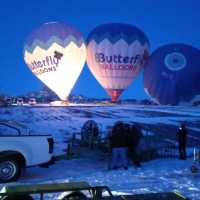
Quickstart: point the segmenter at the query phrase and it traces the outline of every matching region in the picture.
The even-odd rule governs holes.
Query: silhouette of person
[[[186,125],[182,123],[178,130],[177,134],[178,140],[179,156],[180,159],[185,160],[186,160],[186,151],[187,135],[187,130],[185,126]]]
[[[134,124],[130,126],[130,130],[128,136],[128,147],[130,158],[133,162],[133,163],[136,167],[140,167],[141,166],[140,162],[140,158],[137,151],[138,151],[138,147],[140,140],[142,136],[142,133],[140,127]]]
[[[125,132],[124,125],[122,122],[118,122],[113,126],[112,131],[109,139],[110,141],[110,145],[112,152],[112,157],[110,169],[116,169],[122,165],[127,171],[128,167],[127,152],[127,136]]]

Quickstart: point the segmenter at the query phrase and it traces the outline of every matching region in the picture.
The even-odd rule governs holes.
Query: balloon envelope
[[[148,57],[149,51],[149,42],[147,38],[143,32],[134,26],[126,24],[114,23],[104,24],[97,27],[89,34],[87,41],[87,62],[88,66],[92,73],[98,81],[107,92],[112,98],[112,101],[116,101],[121,94],[129,85],[132,81],[138,74],[141,70]]]
[[[66,100],[69,94],[80,74],[84,65],[86,58],[86,48],[82,37],[80,33],[74,28],[65,24],[57,22],[52,22],[44,24],[29,35],[25,44],[24,53],[24,59],[26,63],[32,72],[43,82],[52,90],[63,100]]]
[[[200,94],[200,84],[199,80],[200,76],[200,50],[188,45],[182,44],[169,44],[159,48],[154,52],[152,54],[148,62],[144,68],[144,87],[146,92],[151,96],[153,100],[160,104],[169,105],[177,105],[183,102],[188,102],[195,98],[196,95]]]

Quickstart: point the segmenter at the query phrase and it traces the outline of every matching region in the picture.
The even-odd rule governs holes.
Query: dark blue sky
[[[0,67],[1,71],[0,76],[0,93],[4,93],[13,95],[17,95],[40,89],[42,84],[31,72],[24,63],[23,56],[23,48],[24,42],[28,34],[34,29],[46,22],[53,21],[62,21],[72,25],[80,30],[85,38],[91,30],[99,24],[111,22],[120,22],[133,24],[143,30],[149,39],[151,44],[151,52],[162,45],[173,42],[179,42],[189,44],[200,49],[200,0],[169,0],[165,1],[161,0],[107,0],[52,0],[7,0],[1,2],[0,13],[0,22],[1,26],[0,37],[0,42],[1,46],[0,51]],[[107,97],[106,93],[93,77],[86,65],[72,92],[74,94],[80,94],[92,97]],[[123,93],[122,98],[133,98],[140,99],[146,97],[143,89],[142,74],[138,79],[132,83],[128,89]]]

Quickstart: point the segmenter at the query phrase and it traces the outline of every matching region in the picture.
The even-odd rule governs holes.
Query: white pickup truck
[[[0,121],[0,182],[3,183],[7,182],[16,181],[19,177],[23,168],[36,165],[40,165],[46,163],[51,163],[52,158],[53,148],[54,141],[51,135],[40,135],[32,134],[29,129],[25,126],[20,124],[13,121]]]

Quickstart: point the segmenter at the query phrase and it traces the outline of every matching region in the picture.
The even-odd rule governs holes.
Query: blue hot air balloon
[[[141,30],[134,26],[128,24],[116,23],[111,23],[98,26],[89,34],[87,41],[87,63],[89,68],[95,77],[98,81],[111,97],[113,102],[116,102],[118,98],[121,94],[130,84],[142,69],[148,58],[149,52],[149,42],[145,34]]]
[[[194,100],[196,96],[200,94],[200,50],[189,45],[183,44],[169,44],[159,48],[154,52],[152,54],[148,62],[144,68],[144,89],[157,103],[165,105],[177,105],[188,102]]]

